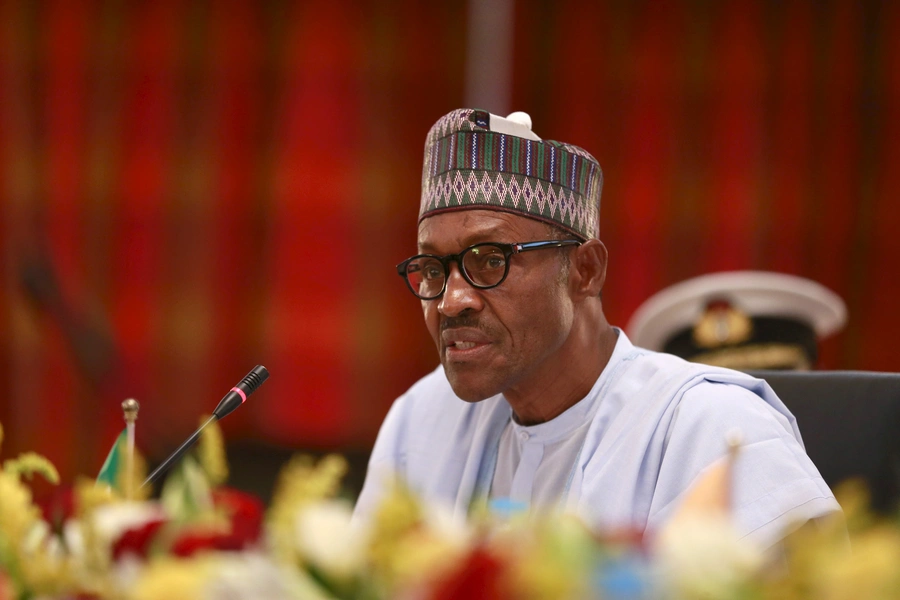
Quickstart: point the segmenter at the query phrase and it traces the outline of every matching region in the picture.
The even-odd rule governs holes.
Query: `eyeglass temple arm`
[[[555,240],[551,241],[539,241],[524,243],[513,244],[512,247],[514,253],[518,253],[531,250],[543,248],[568,246],[569,245],[580,245],[584,243],[579,240]]]

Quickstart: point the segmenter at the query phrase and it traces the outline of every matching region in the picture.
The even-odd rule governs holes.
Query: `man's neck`
[[[512,408],[516,421],[523,425],[534,425],[550,421],[570,408],[587,396],[608,363],[617,342],[618,334],[612,327],[604,323],[603,331],[584,340],[576,339],[571,351],[564,353],[559,364],[549,366],[553,370],[538,381],[534,380],[505,392],[504,396]]]

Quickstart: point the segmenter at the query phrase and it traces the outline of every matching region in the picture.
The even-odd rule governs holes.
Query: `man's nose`
[[[450,270],[443,295],[439,300],[438,311],[445,316],[452,317],[458,316],[467,310],[480,310],[482,306],[482,299],[478,289],[474,288],[463,276],[458,265],[454,262],[450,266]]]

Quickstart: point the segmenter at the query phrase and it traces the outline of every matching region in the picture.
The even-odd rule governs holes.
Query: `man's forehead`
[[[455,244],[463,247],[483,241],[501,241],[512,242],[531,241],[531,236],[540,235],[546,227],[544,223],[528,217],[496,210],[469,209],[449,212],[433,215],[422,220],[418,229],[418,246],[423,247],[436,247]]]

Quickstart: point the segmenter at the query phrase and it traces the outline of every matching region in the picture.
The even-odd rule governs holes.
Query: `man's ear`
[[[580,297],[598,297],[605,283],[608,258],[607,249],[601,241],[596,239],[591,239],[576,248],[571,257],[570,269],[576,277],[570,278],[574,286],[573,292]]]

